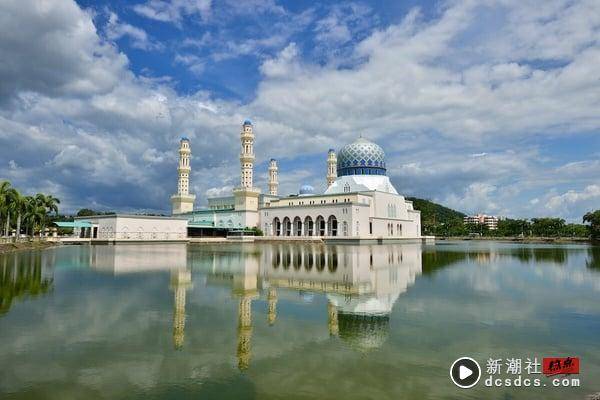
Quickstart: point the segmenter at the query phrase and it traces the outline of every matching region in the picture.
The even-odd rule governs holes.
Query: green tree
[[[82,209],[81,209],[77,212],[76,216],[81,217],[96,215],[98,214],[94,211],[95,210],[84,208]]]
[[[596,211],[591,211],[587,213],[583,216],[583,222],[588,224],[590,233],[592,238],[596,240],[600,240],[600,210],[594,210]]]
[[[16,216],[16,230],[15,241],[20,241],[22,218],[26,210],[26,199],[21,194],[17,192],[13,200],[13,209]]]
[[[565,225],[562,232],[561,231],[561,236],[566,237],[585,238],[589,237],[589,229],[587,225],[581,224],[570,223]]]
[[[49,222],[48,214],[53,212],[56,216],[58,213],[58,205],[60,202],[60,200],[51,195],[47,195],[39,193],[35,196],[35,200],[38,206],[44,209],[44,217],[39,220],[40,226],[40,238],[45,228]]]
[[[10,182],[6,181],[2,181],[0,184],[0,215],[2,215],[4,219],[4,236],[9,237],[10,233],[10,229],[11,215],[14,211],[15,206],[14,205],[15,198],[18,196],[18,192],[11,186]]]
[[[565,219],[555,218],[532,218],[531,229],[535,236],[550,237],[559,237],[564,228],[565,224]]]
[[[33,237],[35,232],[36,227],[40,228],[40,235],[41,233],[41,227],[43,224],[43,222],[47,215],[47,211],[45,207],[41,205],[36,197],[28,196],[26,198],[26,203],[25,220],[27,221],[28,231]]]
[[[497,230],[494,232],[495,236],[504,237],[510,237],[525,236],[529,234],[530,228],[530,223],[525,219],[511,219],[507,218],[499,221]]]

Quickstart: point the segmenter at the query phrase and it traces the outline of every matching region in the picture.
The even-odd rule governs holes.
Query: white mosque
[[[386,174],[385,153],[380,146],[363,138],[342,147],[338,154],[331,148],[327,155],[327,188],[324,193],[318,195],[310,185],[303,185],[297,194],[282,196],[278,195],[278,168],[276,159],[271,159],[268,168],[268,194],[262,194],[260,189],[253,186],[254,154],[254,135],[252,123],[248,119],[242,124],[240,161],[241,167],[241,185],[234,189],[231,196],[208,198],[208,208],[194,210],[195,196],[189,193],[189,180],[191,169],[190,159],[191,151],[189,138],[182,138],[179,145],[178,192],[171,197],[173,214],[187,218],[190,236],[224,236],[233,231],[249,228],[260,228],[266,237],[293,239],[321,238],[360,241],[378,241],[404,239],[422,239],[420,212],[394,188]]]

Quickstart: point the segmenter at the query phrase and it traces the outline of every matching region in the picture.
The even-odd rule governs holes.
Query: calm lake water
[[[581,399],[600,390],[600,248],[581,245],[524,245],[488,242],[443,242],[433,245],[328,246],[287,244],[66,246],[47,250],[0,255],[0,399],[157,399],[161,398],[244,399]],[[553,388],[550,379],[536,374],[547,387],[529,388],[486,388],[486,360],[511,358],[530,359],[553,356],[579,356],[581,363],[580,388]],[[449,380],[450,363],[464,354],[476,359],[484,371],[479,384],[471,389],[459,389]],[[509,377],[503,368],[501,378]]]

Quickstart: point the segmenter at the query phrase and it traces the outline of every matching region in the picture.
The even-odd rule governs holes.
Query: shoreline
[[[61,245],[60,243],[48,241],[35,241],[31,242],[27,241],[28,242],[10,243],[4,243],[0,244],[0,255],[23,250],[36,250],[45,249]]]
[[[589,238],[552,237],[528,237],[524,238],[516,237],[436,237],[436,241],[494,241],[499,242],[520,243],[543,244],[596,244],[599,243]]]

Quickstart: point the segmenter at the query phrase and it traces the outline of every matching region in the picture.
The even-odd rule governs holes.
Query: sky
[[[388,175],[400,194],[429,199],[467,213],[485,213],[511,217],[555,216],[579,223],[584,212],[600,208],[600,1],[529,1],[525,0],[324,2],[259,0],[139,0],[135,1],[3,0],[0,4],[0,179],[7,179],[24,194],[50,193],[61,199],[61,213],[86,208],[127,212],[170,212],[169,196],[176,191],[178,140],[183,136],[190,137],[192,150],[191,191],[197,195],[196,207],[206,206],[208,197],[229,194],[239,183],[239,134],[243,120],[252,119],[256,140],[255,185],[266,191],[268,159],[277,158],[280,170],[280,194],[295,194],[302,184],[312,184],[317,191],[325,189],[327,149],[338,149],[361,136],[380,144],[386,153]]]

